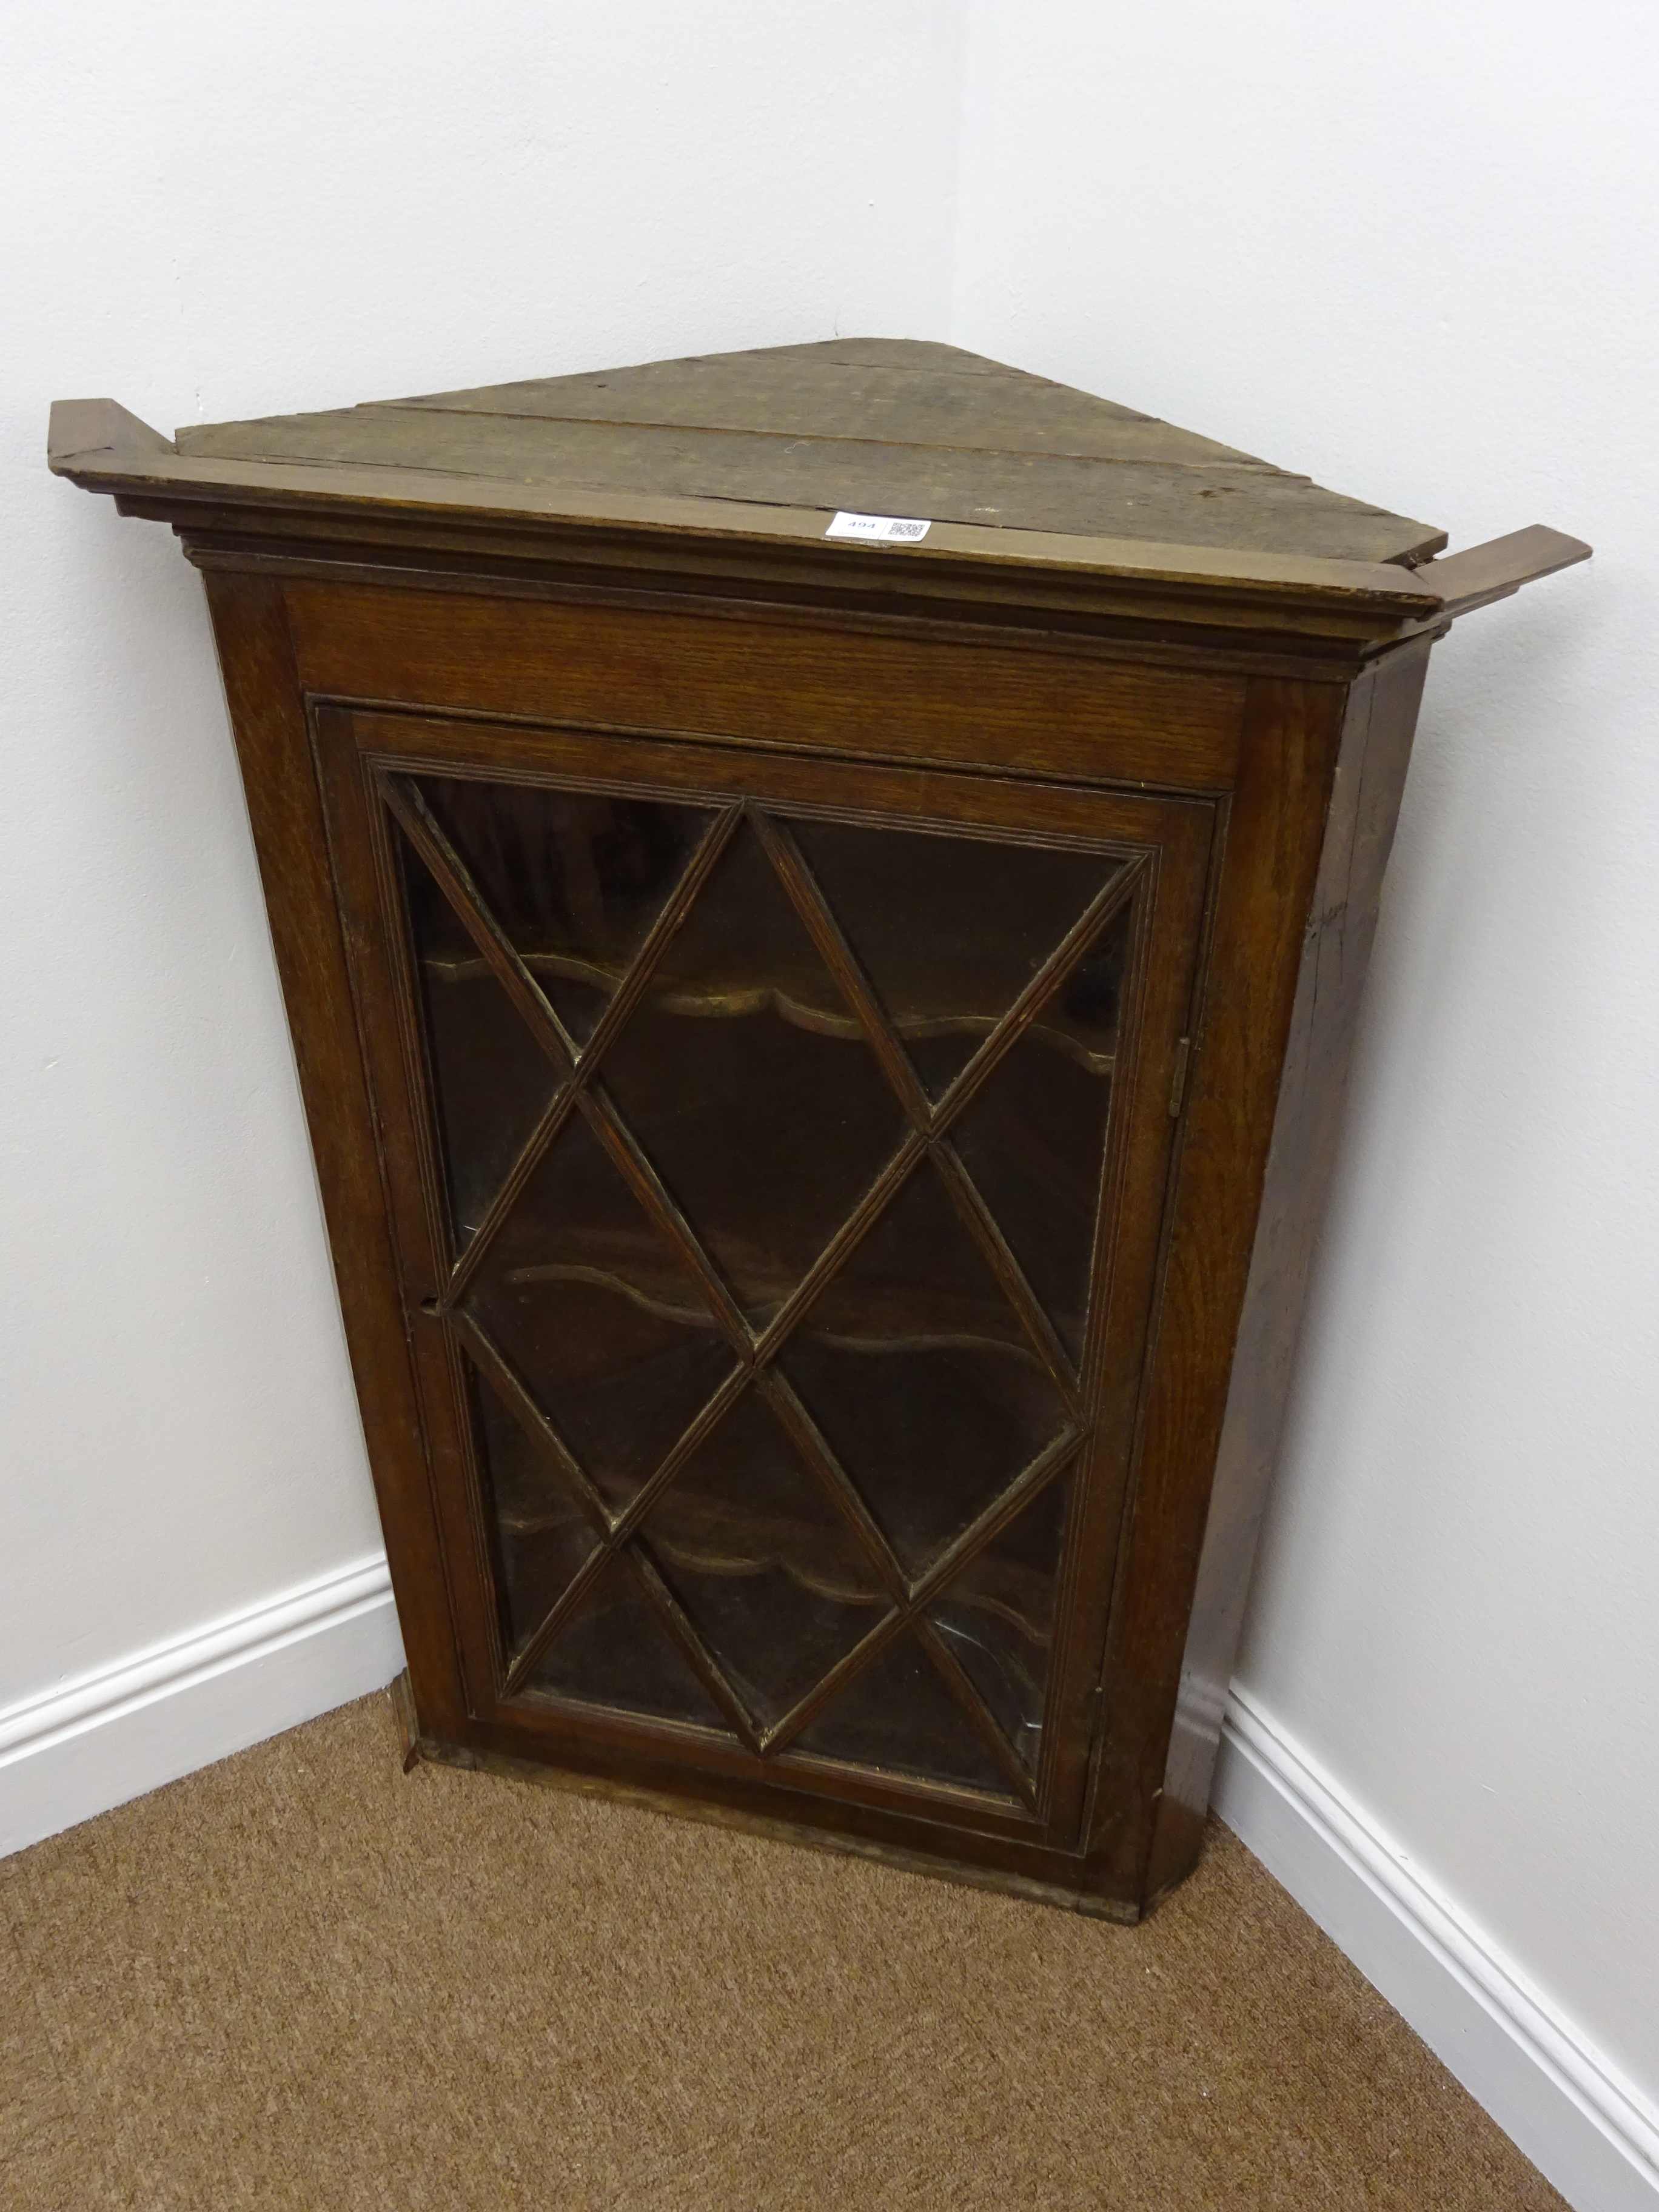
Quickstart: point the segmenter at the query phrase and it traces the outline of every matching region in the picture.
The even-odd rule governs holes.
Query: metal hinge
[[[1176,1049],[1172,1084],[1169,1103],[1169,1112],[1171,1118],[1178,1117],[1182,1108],[1190,1053],[1190,1036],[1182,1036]]]

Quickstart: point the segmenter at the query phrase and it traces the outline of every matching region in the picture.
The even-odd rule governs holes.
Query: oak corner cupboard
[[[404,1638],[410,1753],[514,1764],[1132,1919],[1194,1862],[1376,910],[1430,649],[1454,618],[1589,550],[1542,527],[1445,558],[1443,534],[1129,410],[945,346],[884,340],[786,346],[158,434],[108,400],[54,408],[50,465],[131,514],[170,522],[205,580],[308,1114]]]

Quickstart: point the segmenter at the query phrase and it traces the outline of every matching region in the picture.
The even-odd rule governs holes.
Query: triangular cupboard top
[[[1443,559],[1444,533],[1127,408],[945,344],[890,339],[839,339],[370,403],[348,409],[184,428],[172,441],[106,398],[53,404],[48,464],[82,488],[112,495],[121,512],[172,523],[194,561],[445,567],[455,561],[580,582],[599,574],[681,588],[760,592],[926,615],[1065,621],[1339,641],[1366,650],[1454,617],[1589,555],[1581,542],[1538,525]],[[830,528],[840,512],[926,522],[925,542],[850,543]]]
[[[176,434],[179,454],[217,461],[422,471],[487,483],[737,502],[799,510],[850,510],[1014,531],[1376,563],[1416,563],[1445,544],[1443,531],[1318,487],[1308,478],[1115,404],[949,346],[915,341],[860,338],[708,356],[380,402],[323,412],[187,427]]]

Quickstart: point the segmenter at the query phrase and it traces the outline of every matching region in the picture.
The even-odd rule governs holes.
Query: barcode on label
[[[929,520],[838,512],[825,531],[825,537],[860,539],[875,542],[917,542],[925,538],[931,526]]]

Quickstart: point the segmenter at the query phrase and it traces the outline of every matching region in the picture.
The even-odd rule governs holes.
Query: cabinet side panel
[[[465,1718],[425,1474],[425,1462],[386,1220],[381,1176],[335,899],[307,726],[280,587],[258,580],[211,574],[205,581],[325,1210],[345,1327],[389,1552],[410,1674],[422,1726],[460,1736]]]
[[[1087,1835],[1090,1883],[1126,1901],[1142,1894],[1239,1321],[1249,1273],[1307,919],[1312,909],[1348,687],[1260,678],[1250,685],[1239,779],[1228,809],[1193,1042],[1159,1289],[1145,1380],[1128,1521],[1119,1555],[1105,1662],[1100,1742]]]
[[[1382,880],[1395,829],[1430,649],[1426,640],[1375,665],[1351,691],[1316,891],[1304,944],[1262,1202],[1240,1326],[1147,1880],[1149,1894],[1167,1887],[1190,1869],[1198,1851],[1218,1744],[1220,1727],[1271,1473],[1278,1455],[1317,1229],[1335,1155],[1362,994],[1378,915]]]

